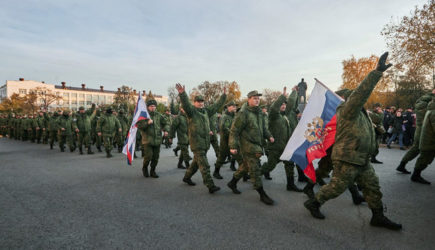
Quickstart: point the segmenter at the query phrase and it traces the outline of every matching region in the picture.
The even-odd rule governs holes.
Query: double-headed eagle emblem
[[[323,141],[325,137],[328,133],[327,129],[323,129],[324,121],[319,117],[315,117],[312,122],[307,124],[308,128],[305,132],[305,133],[304,137],[311,143],[323,143]]]

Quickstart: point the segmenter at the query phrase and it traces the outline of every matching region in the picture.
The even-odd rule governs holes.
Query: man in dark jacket
[[[376,70],[372,71],[353,92],[346,101],[337,108],[337,129],[332,156],[334,167],[333,175],[330,183],[323,186],[315,196],[315,198],[307,200],[304,205],[311,213],[313,217],[320,219],[325,219],[324,215],[319,210],[320,206],[330,199],[335,198],[341,194],[352,184],[356,181],[361,186],[364,197],[372,211],[372,217],[370,224],[373,226],[383,227],[394,230],[400,230],[402,226],[391,221],[383,214],[382,194],[380,190],[379,180],[373,168],[370,163],[371,156],[376,148],[375,139],[375,133],[370,119],[364,107],[364,105],[381,77],[383,72],[389,68],[391,64],[386,65],[386,60],[389,53],[384,53],[379,60]]]

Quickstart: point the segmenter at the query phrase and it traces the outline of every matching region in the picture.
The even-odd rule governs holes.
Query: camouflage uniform
[[[165,113],[163,116],[165,117],[163,118],[167,120],[166,121],[169,127],[171,127],[173,120],[172,115],[170,114]],[[168,136],[164,136],[163,141],[163,145],[164,143],[166,148],[170,148],[172,143],[169,142],[169,134]]]
[[[50,116],[46,113],[44,113],[44,116],[47,121],[48,121],[48,125],[50,149],[53,149],[54,142],[56,141],[58,132],[58,126],[57,121],[59,118],[59,116],[57,112],[56,112],[51,116]]]
[[[118,119],[112,114],[111,109],[108,109],[100,118],[98,121],[96,131],[97,129],[97,133],[101,133],[103,138],[104,146],[107,156],[108,157],[112,157],[111,152],[113,148],[113,141],[117,130],[118,132],[121,127],[121,126]]]
[[[78,146],[81,154],[83,153],[82,148],[84,143],[85,146],[88,150],[88,154],[92,154],[93,153],[91,149],[91,121],[94,119],[95,115],[95,105],[92,105],[92,108],[87,110],[83,113],[78,112],[76,116],[76,119],[75,124],[78,130],[79,130],[78,135]],[[79,110],[84,110],[84,107],[80,107]]]
[[[217,135],[217,113],[213,115],[211,115],[209,120],[210,124],[210,128],[213,133],[210,137],[210,143],[212,146],[215,152],[215,156],[218,157],[219,155],[219,143]]]
[[[101,111],[97,109],[95,117],[91,120],[91,132],[92,144],[95,144],[99,152],[101,152],[101,148],[102,142],[101,136],[98,136],[97,132],[97,128],[98,122],[101,116]]]
[[[166,120],[163,115],[156,111],[152,112],[149,112],[150,118],[154,123],[148,125],[149,119],[138,121],[137,126],[141,134],[142,140],[142,144],[144,149],[143,172],[145,177],[148,177],[148,165],[150,165],[151,171],[151,177],[157,178],[158,177],[155,173],[155,170],[158,163],[160,151],[160,147],[162,142],[162,131],[169,131],[169,127]],[[147,105],[155,105],[158,103],[152,104],[150,102],[155,100],[151,100],[147,101]]]
[[[423,123],[421,131],[421,135],[419,143],[420,156],[417,159],[414,170],[411,180],[425,184],[431,184],[422,178],[420,174],[429,164],[431,164],[435,156],[435,97],[433,97],[431,102],[428,104],[427,109]]]
[[[190,102],[186,92],[182,92],[179,96],[188,121],[188,129],[189,141],[194,158],[191,164],[187,170],[183,179],[185,182],[190,180],[192,176],[196,173],[199,167],[202,176],[204,185],[208,186],[210,193],[212,189],[217,189],[210,174],[210,166],[206,154],[210,147],[210,124],[209,117],[214,115],[224,104],[226,99],[226,94],[224,94],[220,97],[219,101],[214,104],[204,108],[195,108]],[[201,97],[197,96],[195,100],[203,100]]]
[[[219,172],[219,170],[225,162],[227,158],[231,157],[229,145],[229,139],[230,131],[235,115],[235,113],[230,112],[226,111],[224,115],[222,116],[220,124],[220,140],[219,153],[215,166],[215,171]],[[243,160],[240,154],[234,155],[231,163],[234,168],[234,161],[238,161],[239,167],[243,162]]]
[[[59,144],[61,151],[65,151],[64,150],[65,141],[67,143],[72,153],[75,149],[75,148],[72,135],[76,128],[75,124],[74,124],[72,119],[68,114],[68,112],[64,111],[62,116],[61,116],[57,119],[57,123],[59,140]]]
[[[333,176],[330,183],[321,187],[319,191],[315,196],[315,200],[321,204],[325,203],[328,200],[336,197],[343,193],[352,183],[357,182],[363,189],[364,197],[371,209],[382,209],[381,193],[378,178],[369,160],[376,150],[375,133],[370,119],[363,106],[367,100],[377,83],[382,76],[382,72],[378,71],[372,71],[354,91],[349,97],[347,101],[341,104],[337,109],[337,129],[335,142],[332,154],[332,159],[334,166]]]
[[[379,153],[379,141],[384,136],[382,135],[386,132],[384,127],[383,126],[384,113],[378,113],[375,108],[375,110],[371,111],[368,112],[370,118],[372,122],[375,131],[376,137],[376,141],[375,139],[376,146],[374,154],[370,157],[372,157],[371,162],[374,163],[383,163],[376,160],[376,157]]]
[[[174,139],[176,134],[177,136],[177,147],[181,148],[181,153],[179,157],[179,162],[177,167],[182,168],[182,164],[184,161],[186,168],[189,167],[189,162],[191,159],[189,152],[188,128],[186,115],[182,112],[180,111],[179,115],[174,119],[171,125],[169,136],[169,138]]]

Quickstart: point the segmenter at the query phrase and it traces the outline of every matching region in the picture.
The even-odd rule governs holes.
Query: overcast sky
[[[422,6],[427,0],[367,0],[363,1],[345,0],[266,1],[242,0],[187,0],[171,1],[161,0],[151,1],[137,0],[111,1],[19,0],[1,0],[0,5],[0,78],[2,82],[22,78],[58,84],[62,81],[77,87],[86,82],[87,87],[97,88],[101,85],[113,90],[122,85],[127,85],[139,90],[151,90],[157,94],[167,95],[167,88],[180,81],[189,90],[204,81],[233,80],[240,84],[243,96],[253,89],[262,90],[266,88],[281,90],[284,85],[291,87],[299,82],[303,76],[312,90],[315,76],[335,91],[341,83],[342,60],[354,55],[360,57],[380,54],[387,49],[380,32],[385,24],[404,15],[408,15],[415,5]]]

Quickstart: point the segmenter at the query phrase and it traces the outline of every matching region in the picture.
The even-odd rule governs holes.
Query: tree
[[[274,101],[278,99],[278,98],[282,93],[281,91],[277,91],[270,89],[264,89],[262,95],[263,93],[262,99],[264,102],[264,104],[270,106]]]
[[[37,87],[35,88],[30,90],[30,92],[32,92],[36,93],[37,98],[40,102],[40,107],[46,110],[48,110],[48,107],[55,102],[60,100],[63,98],[62,97],[57,95],[52,91],[51,90],[44,87]]]
[[[376,55],[372,55],[369,57],[365,57],[357,59],[353,56],[349,59],[343,61],[343,73],[342,75],[343,83],[340,87],[340,89],[348,88],[349,89],[355,89],[364,79],[371,71],[375,69],[379,59]],[[379,93],[384,92],[391,86],[391,78],[389,74],[385,74],[380,80],[376,86],[366,105],[370,106],[377,102],[383,102],[379,94]]]
[[[2,111],[6,111],[19,112],[17,113],[23,112],[23,108],[25,99],[18,94],[17,93],[13,93],[10,98],[5,98],[0,104],[0,110]]]
[[[39,108],[38,104],[37,103],[38,97],[36,92],[35,91],[31,91],[24,97],[24,101],[23,108],[24,110],[31,113],[35,113]]]
[[[117,104],[122,104],[128,106],[128,104],[132,104],[134,105],[136,101],[136,96],[132,88],[124,85],[122,85],[115,94],[114,99],[114,103]]]
[[[202,95],[205,100],[205,104],[208,105],[213,104],[223,93],[224,88],[227,88],[227,101],[233,101],[238,102],[241,96],[241,92],[239,86],[235,81],[231,82],[225,81],[219,81],[211,83],[208,81],[206,81],[191,90],[190,94],[191,100],[197,95]]]
[[[410,72],[412,74],[423,75],[427,75],[431,72],[433,73],[435,61],[435,0],[431,0],[426,4],[420,9],[416,6],[414,10],[411,12],[411,16],[403,16],[398,24],[391,19],[390,23],[385,25],[381,33],[385,38],[388,46],[391,50],[391,58],[394,63],[396,68],[400,71]]]

